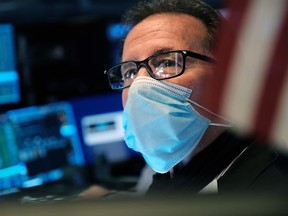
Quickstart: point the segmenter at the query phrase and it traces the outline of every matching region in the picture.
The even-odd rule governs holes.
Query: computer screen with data
[[[20,93],[19,75],[17,71],[16,56],[15,46],[14,29],[13,25],[8,23],[9,24],[0,24],[0,105],[3,104],[17,103],[21,100]]]
[[[27,188],[41,185],[59,180],[64,176],[65,172],[68,167],[78,167],[84,165],[84,158],[77,130],[71,105],[67,102],[60,102],[56,103],[13,110],[7,112],[1,116],[0,127],[0,190],[2,194],[15,192],[20,188]]]

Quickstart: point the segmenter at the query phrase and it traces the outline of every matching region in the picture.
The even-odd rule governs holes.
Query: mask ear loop
[[[213,115],[229,123],[231,124],[212,123],[209,124],[212,126],[227,127],[233,127],[232,122],[228,119],[224,117],[213,112],[197,103],[187,98],[186,100],[192,104],[195,105],[200,108]]]

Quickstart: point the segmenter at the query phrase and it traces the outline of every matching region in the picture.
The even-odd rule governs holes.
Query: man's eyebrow
[[[172,48],[159,48],[161,49],[156,49],[152,52],[151,53],[150,55],[145,58],[148,58],[150,56],[159,54],[170,51],[175,50]],[[130,58],[124,61],[121,62],[133,61],[137,61],[136,58]]]
[[[151,55],[155,55],[170,51],[175,50],[171,48],[160,48],[162,49],[158,49],[154,51]]]

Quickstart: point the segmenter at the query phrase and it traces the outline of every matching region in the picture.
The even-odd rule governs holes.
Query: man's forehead
[[[149,55],[151,55],[162,50],[185,49],[189,49],[193,51],[198,51],[202,40],[205,36],[206,32],[206,28],[202,22],[196,18],[188,15],[180,14],[159,14],[157,15],[150,16],[146,18],[146,19],[134,26],[128,34],[125,41],[123,49],[123,57],[126,58],[127,52],[132,54],[134,49],[138,51],[136,52],[137,56],[140,49],[142,53],[145,50],[149,49]]]

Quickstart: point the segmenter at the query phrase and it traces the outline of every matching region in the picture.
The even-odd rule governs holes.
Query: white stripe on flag
[[[274,127],[272,133],[272,139],[276,141],[277,145],[284,150],[288,150],[288,103],[288,76],[286,76],[285,85],[285,86],[282,92],[282,97],[281,95],[280,101],[281,101],[279,105],[277,115],[276,115]]]
[[[221,108],[221,112],[225,117],[229,118],[233,121],[244,131],[250,131],[252,126],[259,96],[260,96],[264,77],[270,62],[271,54],[277,38],[277,34],[287,6],[287,0],[279,0],[275,1],[267,0],[255,0],[252,1],[244,21],[243,26],[240,32],[239,41],[239,48],[236,47],[231,66],[228,71],[230,71],[225,89],[225,93],[223,97]]]

